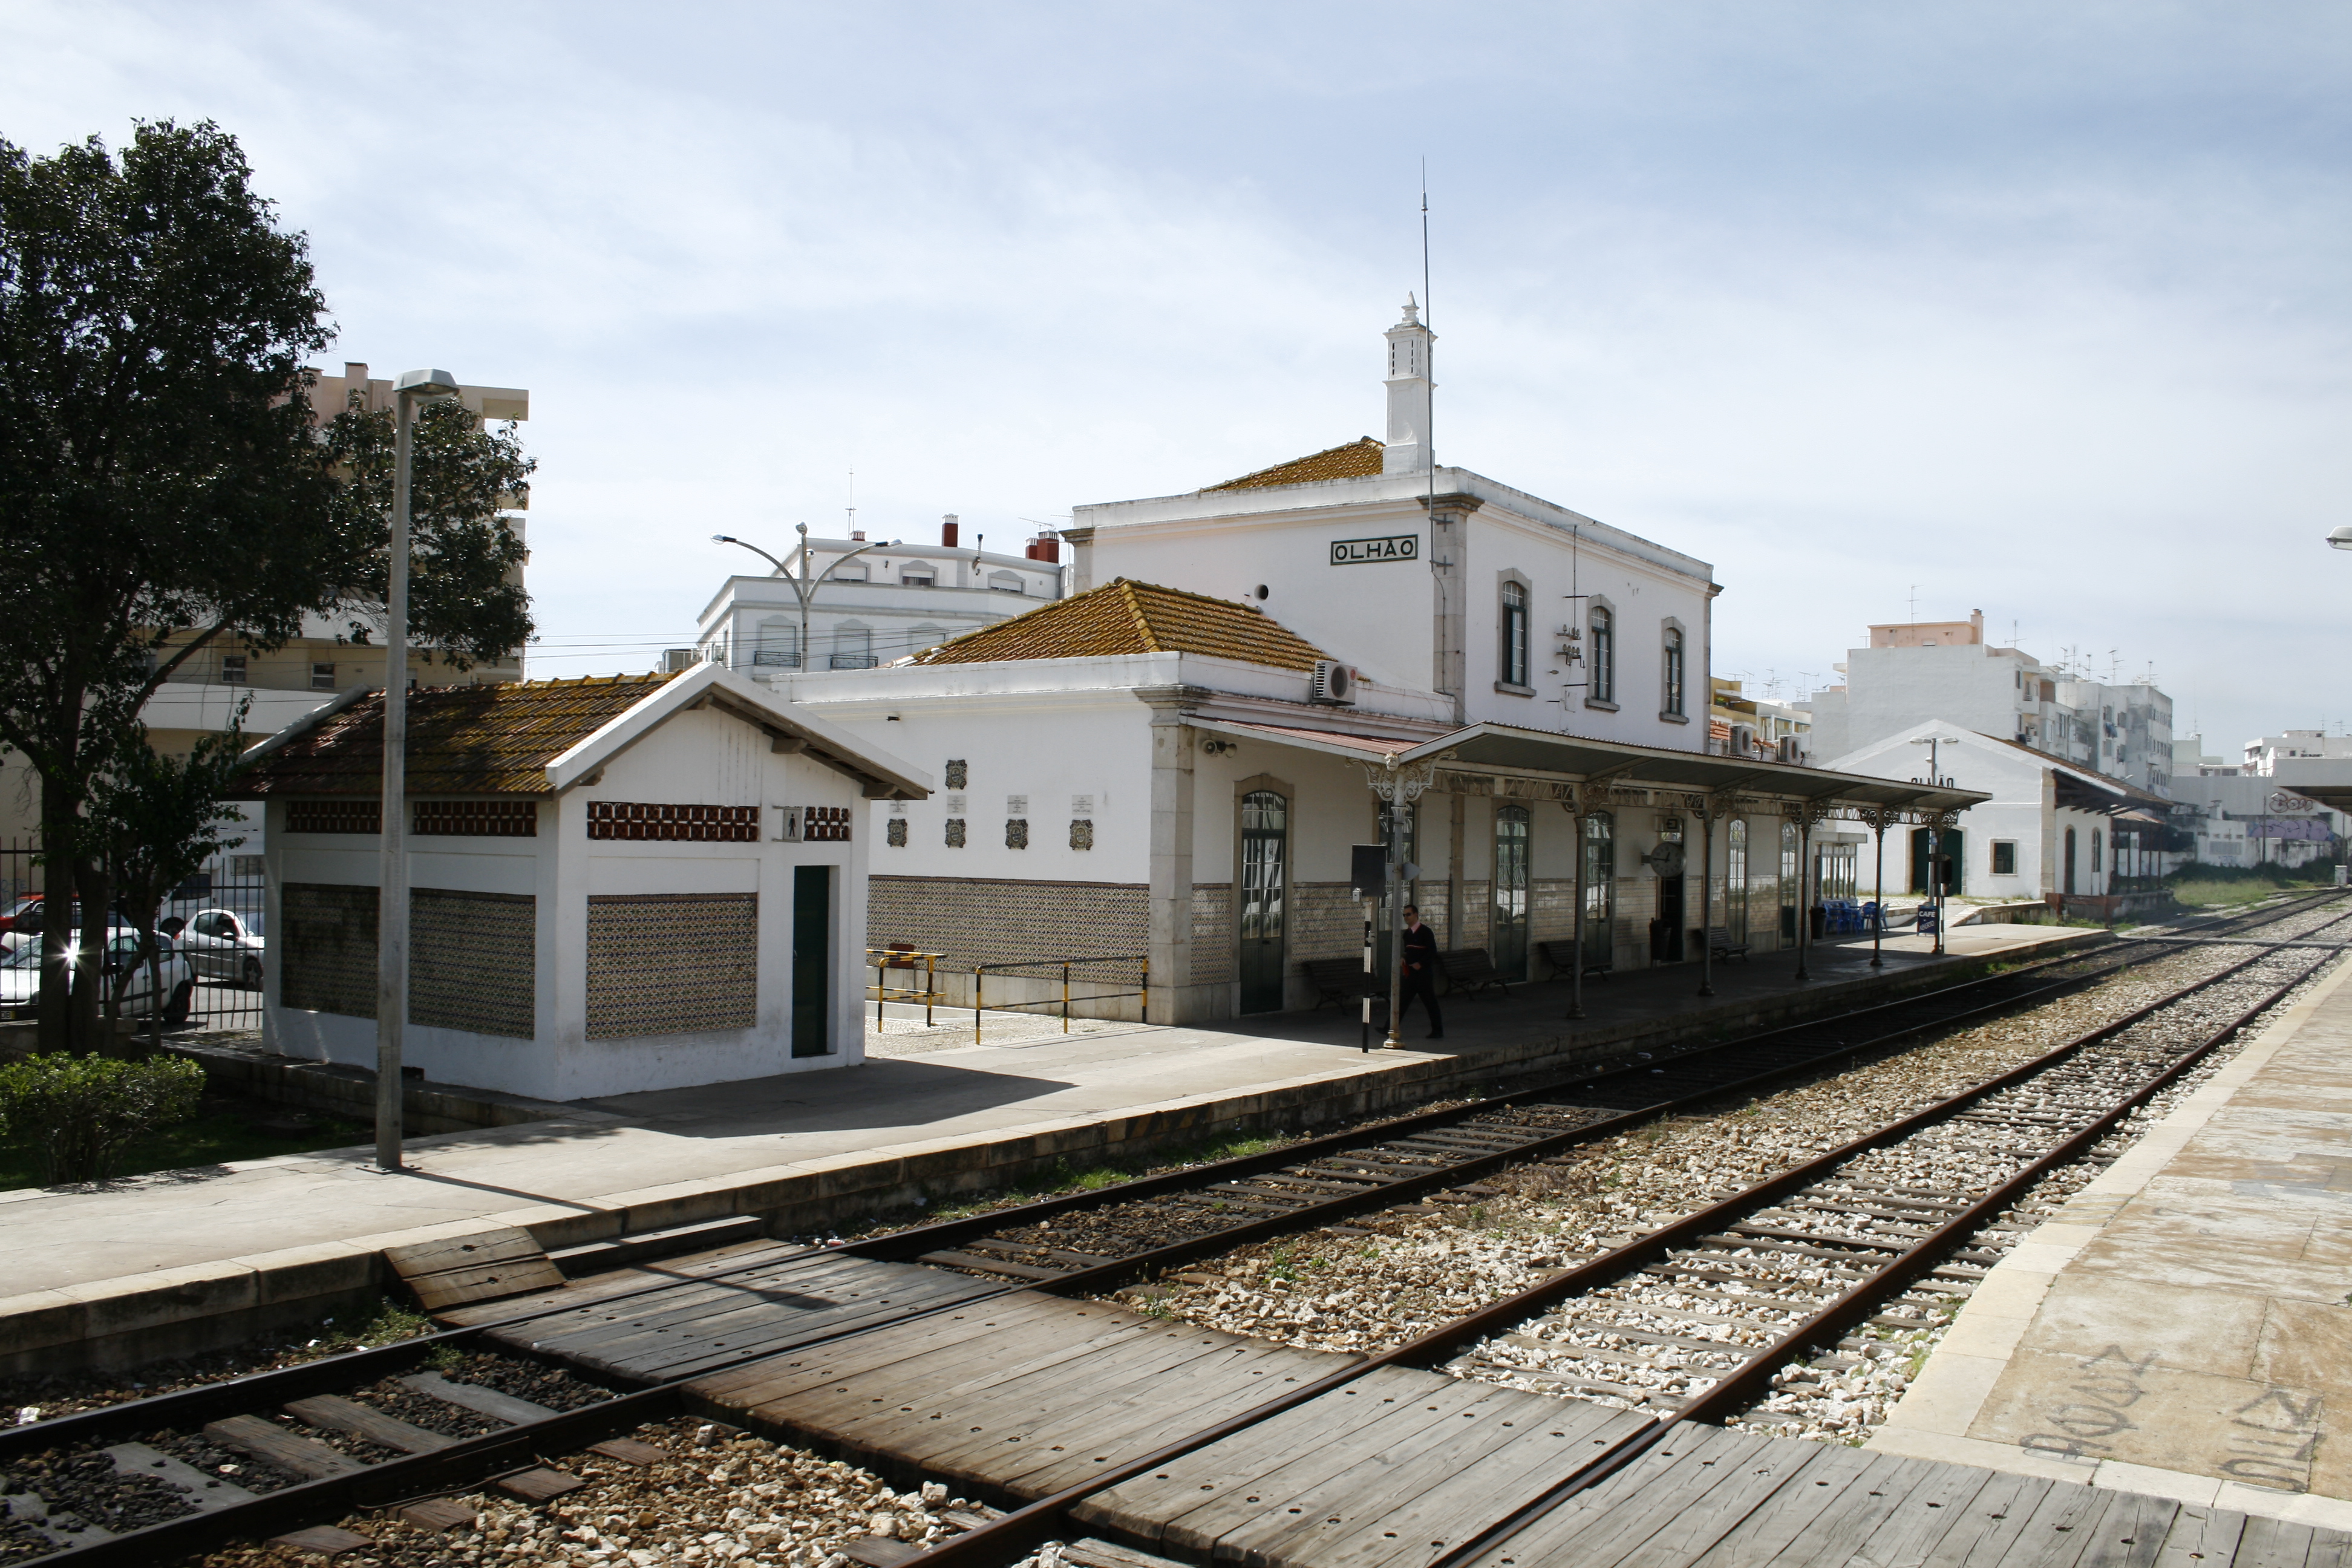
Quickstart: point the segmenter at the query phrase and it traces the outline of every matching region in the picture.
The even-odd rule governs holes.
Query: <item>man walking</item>
[[[1433,931],[1421,923],[1416,907],[1408,903],[1403,910],[1404,928],[1402,947],[1402,986],[1399,1016],[1400,1027],[1403,1017],[1417,998],[1423,1004],[1430,1026],[1428,1039],[1444,1038],[1443,1022],[1434,988],[1438,946]]]

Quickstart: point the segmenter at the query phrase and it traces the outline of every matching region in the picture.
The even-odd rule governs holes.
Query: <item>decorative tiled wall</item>
[[[295,833],[378,835],[380,831],[380,808],[376,800],[296,800],[288,804],[286,831]]]
[[[1192,889],[1191,978],[1193,984],[1229,984],[1234,979],[1235,935],[1233,926],[1232,887],[1230,883],[1195,884]]]
[[[755,1022],[759,901],[753,894],[649,894],[642,895],[591,895],[587,900],[587,1036],[593,1039],[748,1028]]]
[[[1290,927],[1286,934],[1287,955],[1293,966],[1307,960],[1360,955],[1362,947],[1363,903],[1350,896],[1353,889],[1347,883],[1292,882],[1289,900]],[[1229,947],[1234,939],[1229,931],[1224,939]]]
[[[374,887],[287,882],[281,889],[279,947],[281,1004],[287,1007],[373,1019],[376,1010],[378,921],[378,891]]]
[[[590,839],[732,842],[758,842],[760,835],[760,807],[597,801],[589,803],[586,830]]]
[[[535,900],[529,896],[483,894],[415,888],[410,893],[410,973],[408,1016],[411,1024],[521,1038],[535,1035]],[[379,899],[374,887],[288,883],[281,893],[282,1005],[364,1018],[376,1017]]]
[[[519,1039],[535,1036],[535,900],[534,897],[418,889],[411,892],[409,1022]]]
[[[1571,879],[1533,879],[1530,898],[1530,941],[1567,940],[1574,937],[1574,885]]]
[[[867,945],[881,948],[898,941],[946,954],[944,967],[1086,955],[1138,954],[1147,951],[1149,890],[1147,885],[985,879],[875,876],[869,881]]]
[[[446,836],[536,837],[538,803],[521,799],[518,801],[421,801],[413,803],[414,833],[422,837]]]

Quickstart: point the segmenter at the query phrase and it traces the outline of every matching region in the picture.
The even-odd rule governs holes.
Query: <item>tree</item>
[[[118,159],[96,137],[40,160],[0,141],[0,742],[23,752],[41,780],[46,898],[54,910],[106,908],[104,879],[79,825],[91,789],[158,686],[224,635],[266,653],[299,633],[306,616],[364,616],[383,591],[383,418],[348,411],[321,431],[313,420],[302,360],[331,341],[303,235],[279,228],[235,140],[214,123],[142,122]],[[419,639],[464,658],[521,646],[530,633],[527,604],[509,576],[521,547],[479,502],[484,485],[517,482],[530,468],[511,441],[479,430],[459,413],[435,415],[436,452],[459,458],[446,483],[420,473],[420,491],[445,510],[418,509],[412,613]],[[68,993],[68,920],[46,922],[41,1044],[51,1050],[95,1038],[97,987],[76,987],[71,1009],[47,1002]],[[94,917],[82,940],[94,975],[104,922]]]
[[[164,1007],[156,927],[161,907],[173,889],[200,871],[211,857],[243,841],[228,834],[238,814],[221,798],[241,765],[243,706],[226,731],[202,737],[185,759],[159,755],[147,743],[143,726],[136,726],[121,745],[112,766],[93,786],[86,831],[96,839],[94,858],[107,868],[119,910],[142,938],[137,965],[147,968],[154,1005],[150,1023],[150,1045],[160,1046]],[[106,1001],[110,1017],[132,975],[126,968]]]

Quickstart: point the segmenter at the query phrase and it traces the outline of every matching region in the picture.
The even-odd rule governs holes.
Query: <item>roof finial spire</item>
[[[1403,309],[1402,324],[1414,325],[1419,324],[1418,316],[1419,308],[1414,294],[1409,291]]]

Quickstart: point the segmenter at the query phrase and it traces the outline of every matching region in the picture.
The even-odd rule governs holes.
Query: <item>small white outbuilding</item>
[[[862,1060],[867,801],[923,799],[930,781],[903,763],[743,678],[705,664],[686,674],[449,688],[410,694],[407,757],[410,902],[407,1060],[435,1080],[562,1100],[851,1065]],[[263,742],[241,794],[268,806],[266,1043],[285,1055],[365,1066],[374,1063],[383,697],[373,692],[318,714]]]

